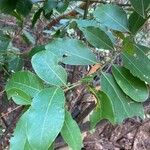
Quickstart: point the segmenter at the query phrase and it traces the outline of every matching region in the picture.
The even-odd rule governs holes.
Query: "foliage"
[[[63,32],[61,27],[57,30],[51,40],[43,45],[36,45],[34,36],[23,27],[25,18],[29,15],[33,28],[42,16],[49,20],[54,12],[61,13],[66,11],[72,0],[54,1],[48,0],[44,1],[18,0],[0,0],[0,9],[1,13],[5,13],[14,16],[18,22],[18,26],[21,27],[21,35],[25,41],[33,46],[31,50],[23,53],[15,49],[12,45],[12,41],[11,33],[4,31],[0,33],[0,64],[2,68],[6,68],[10,75],[5,88],[8,98],[13,100],[16,104],[28,106],[26,112],[22,115],[17,124],[13,136],[10,141],[10,150],[47,150],[53,147],[53,143],[60,132],[68,145],[74,150],[80,150],[82,147],[82,139],[81,132],[77,123],[72,117],[65,104],[65,92],[80,84],[85,84],[88,88],[89,92],[95,96],[96,100],[96,105],[90,117],[91,127],[94,128],[99,121],[103,119],[107,119],[113,124],[120,123],[127,118],[137,116],[144,118],[144,114],[142,102],[146,101],[149,95],[148,87],[150,83],[150,60],[148,56],[150,51],[148,47],[138,44],[135,39],[136,34],[140,31],[149,17],[150,0],[138,0],[139,2],[131,0],[129,5],[106,4],[108,3],[96,5],[96,9],[91,11],[91,15],[88,15],[88,1],[84,13],[84,18],[71,18],[63,25],[63,29],[72,30],[76,33],[80,33],[80,38],[75,37]],[[92,74],[71,85],[67,81],[67,72],[64,67],[65,64],[70,65],[91,65],[100,64],[104,66]],[[107,50],[114,54],[110,61],[104,64],[96,59],[96,53]],[[32,67],[35,73],[24,70],[22,61],[24,57],[31,58]],[[96,73],[100,78],[100,90],[96,90],[91,82]],[[116,58],[120,58],[120,65],[115,64]],[[10,56],[7,54],[13,54],[12,61],[7,61]],[[111,66],[111,71],[105,70],[106,65]],[[16,69],[11,64],[18,64]],[[121,44],[117,43],[118,38]],[[126,10],[126,6],[130,8]]]

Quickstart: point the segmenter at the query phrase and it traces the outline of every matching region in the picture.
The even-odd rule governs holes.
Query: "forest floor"
[[[66,96],[68,100],[68,107],[72,114],[75,120],[80,124],[84,141],[83,150],[150,150],[150,102],[148,101],[144,103],[144,107],[146,116],[143,120],[137,117],[131,119],[127,119],[121,124],[113,126],[107,120],[102,120],[96,127],[95,131],[87,131],[89,128],[89,119],[88,121],[89,116],[86,110],[90,111],[93,107],[92,103],[93,97],[86,91],[84,85],[74,89],[66,93]],[[5,93],[1,93],[3,90],[5,85],[5,81],[4,76],[5,72],[1,70],[0,75],[0,132],[0,150],[5,150],[9,149],[9,140],[12,135],[14,129],[17,121],[21,115],[22,111],[25,107],[18,106],[11,101],[8,101]],[[79,67],[69,66],[65,66],[68,72],[69,76],[68,80],[73,83],[79,80],[82,76],[86,75],[89,71],[87,66],[85,67],[77,66]],[[41,34],[43,29],[43,21],[41,24],[34,29],[33,33],[35,33],[38,38],[37,44],[41,44],[47,41]],[[13,44],[22,51],[30,48],[30,45],[27,45],[16,36],[13,40]],[[65,150],[69,150],[59,136],[56,145],[56,149]],[[24,59],[25,63],[25,68],[31,69],[30,59]],[[11,24],[11,26],[15,26],[15,24],[12,20],[7,18],[6,22]],[[2,24],[3,20],[0,19],[0,27],[3,28]],[[148,30],[147,34],[150,35],[150,30]],[[42,27],[40,26],[42,23]],[[150,43],[150,39],[148,42]],[[102,56],[105,57],[105,55]]]

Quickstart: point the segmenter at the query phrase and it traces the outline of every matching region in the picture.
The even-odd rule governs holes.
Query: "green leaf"
[[[27,139],[25,145],[24,150],[35,150],[33,149],[32,148],[29,143]]]
[[[31,49],[29,52],[28,56],[31,57],[37,53],[41,51],[45,50],[45,45],[41,45],[37,46]]]
[[[149,0],[148,0],[130,0],[130,1],[136,12],[144,18],[146,17],[146,13],[148,6],[149,8],[150,2]]]
[[[131,44],[133,45],[128,48],[130,49],[125,49],[125,50],[122,54],[123,61],[125,68],[129,69],[131,73],[135,76],[136,76],[142,80],[143,81],[148,82],[146,83],[150,84],[150,60],[145,53],[143,48],[140,46],[133,43]],[[127,52],[129,51],[132,51],[132,53]],[[127,42],[126,44],[128,44]]]
[[[69,0],[66,0],[58,2],[56,10],[61,13],[62,13],[67,9],[69,4]]]
[[[17,0],[0,0],[0,11],[4,13],[8,13],[9,14],[15,9]]]
[[[130,30],[132,34],[136,34],[142,27],[147,20],[148,19],[145,19],[138,14],[139,13],[134,12],[130,15],[129,20],[129,30]]]
[[[78,19],[74,21],[78,24],[77,25],[79,28],[80,29],[92,26],[95,27],[99,27],[100,25],[97,21],[93,19],[91,20],[83,19],[85,20],[79,19]]]
[[[37,21],[40,17],[42,12],[43,12],[43,8],[39,8],[41,9],[38,9],[37,13],[36,11],[35,13],[32,20],[32,27],[34,27]]]
[[[63,127],[61,131],[61,134],[63,138],[69,146],[70,147],[74,150],[81,150],[82,146],[82,139],[80,130],[77,124],[73,119],[70,113],[66,111],[65,115],[65,119]]]
[[[88,65],[97,63],[95,55],[92,53],[90,49],[89,49],[81,42],[79,40],[66,38],[67,39],[60,39],[60,38],[52,41],[52,42],[45,46],[46,50],[48,50],[55,54],[58,58],[60,58],[63,63],[73,65]]]
[[[23,67],[23,61],[21,57],[20,59],[20,57],[15,55],[13,56],[11,55],[8,59],[8,71],[17,72],[15,71],[20,71]]]
[[[120,87],[123,91],[125,93],[131,98],[136,101],[139,102],[143,102],[148,98],[149,94],[148,89],[145,83],[138,78],[133,76],[130,72],[130,71],[123,67],[116,66],[114,65],[112,69],[113,70],[113,74],[116,81]]]
[[[90,89],[90,90],[95,96],[97,100],[97,105],[95,109],[94,108],[92,115],[91,113],[90,118],[91,128],[94,128],[99,121],[103,119],[108,119],[113,125],[115,122],[114,109],[111,101],[106,94],[102,91],[95,91],[94,89]]]
[[[23,25],[23,17],[20,15],[22,14],[20,14],[16,11],[15,10],[10,14],[13,16],[17,19],[18,23],[17,23],[21,28]],[[18,27],[18,26],[17,25],[17,27]]]
[[[33,5],[31,0],[17,0],[17,3],[16,8],[17,12],[24,16],[27,16],[30,12],[32,8],[32,4]]]
[[[61,130],[63,126],[65,114],[64,107],[65,102],[65,98],[63,90],[57,87],[53,87],[45,89],[44,89],[36,95],[33,99],[33,101],[30,110],[28,114],[27,129],[27,135],[30,146],[34,149],[41,150],[47,150],[51,145]]]
[[[55,55],[49,51],[45,50],[47,51],[42,51],[35,54],[32,58],[32,65],[34,69],[38,76],[46,82],[50,84],[60,86],[65,85],[66,87],[67,78],[67,74],[63,67],[59,65],[58,64],[59,61]]]
[[[137,44],[137,45],[141,50],[142,48],[142,50],[149,59],[150,59],[150,48],[142,45]]]
[[[98,48],[104,49],[108,49],[112,50],[113,48],[113,44],[110,39],[108,35],[103,31],[99,28],[93,27],[85,27],[87,28],[83,28],[82,31],[88,42],[92,45]]]
[[[98,22],[97,21],[92,19],[93,20],[76,20],[77,25],[80,30],[82,31],[83,28],[91,27],[95,28],[93,27],[98,28],[101,30],[105,32],[105,35],[106,33],[108,37],[109,37],[111,41],[111,43],[115,43],[116,42],[116,38],[112,33],[111,31],[106,28],[108,27],[103,26]]]
[[[57,7],[57,3],[59,2],[51,0],[46,0],[48,1],[45,1],[43,9],[45,10],[45,15],[46,15],[52,12],[53,9]]]
[[[44,17],[48,20],[51,19],[52,13],[53,15],[53,10],[52,10],[48,13],[46,13],[45,9],[43,12]]]
[[[16,104],[21,105],[30,105],[31,103],[31,101],[32,97],[27,94],[23,91],[19,89],[15,88],[13,88],[7,91],[8,98],[11,97],[12,97],[13,100]]]
[[[128,22],[126,12],[120,7],[116,5],[109,4],[103,5],[102,4],[98,7],[97,7],[94,13],[95,18],[102,24],[102,26],[104,25],[111,29],[124,32],[129,32],[128,27]]]
[[[25,30],[23,30],[23,36],[22,34],[23,38],[27,44],[31,44],[35,45],[35,37],[29,32]]]
[[[43,89],[44,86],[40,79],[35,75],[32,73],[28,71],[21,71],[16,73],[12,76],[12,77],[8,82],[5,88],[5,89],[7,93],[8,98],[13,97],[14,101],[15,101],[19,104],[26,104],[28,105],[30,103],[29,98],[31,98],[35,96],[41,89]]]
[[[114,79],[112,75],[104,73],[102,73],[101,83],[102,91],[106,93],[111,102],[112,108],[113,106],[114,118],[114,122],[117,123],[121,123],[124,119],[136,116],[138,116],[142,118],[144,117],[144,112],[143,107],[141,103],[138,103],[132,100],[124,93],[123,92],[117,84]]]
[[[53,142],[49,148],[48,150],[54,150],[55,147],[54,142]]]
[[[10,36],[9,38],[6,34],[5,36],[1,31],[0,34],[0,53],[4,53],[7,49],[9,45],[10,41]]]
[[[27,113],[28,115],[27,111],[26,113],[22,115],[18,122],[14,131],[13,136],[10,141],[10,150],[25,150],[25,146],[27,139],[26,133],[27,125]]]

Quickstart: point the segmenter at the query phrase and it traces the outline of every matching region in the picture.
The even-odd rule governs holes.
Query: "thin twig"
[[[0,117],[1,118],[2,118],[8,115],[14,111],[22,107],[23,106],[17,106],[17,107],[6,113],[1,116]]]
[[[90,4],[90,0],[87,0],[86,3],[84,14],[83,19],[86,19],[87,18],[88,10]]]

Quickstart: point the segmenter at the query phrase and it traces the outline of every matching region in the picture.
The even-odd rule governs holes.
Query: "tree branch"
[[[46,27],[48,29],[49,29],[59,23],[60,20],[68,17],[75,17],[78,13],[74,8],[73,10],[57,17],[52,20]],[[81,9],[85,9],[83,10],[87,9],[87,5],[89,6],[90,5],[94,3],[97,3],[108,4],[108,3],[104,1],[94,0],[89,0],[87,4],[86,1],[87,3],[87,0],[79,0],[77,1],[81,1],[84,3],[81,3],[78,7]],[[129,7],[132,5],[128,4],[116,3],[115,4],[120,6],[123,7]],[[88,10],[86,10],[84,14],[84,19],[85,17],[85,16],[87,12],[86,11]]]

